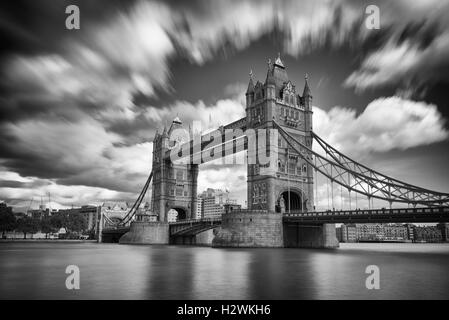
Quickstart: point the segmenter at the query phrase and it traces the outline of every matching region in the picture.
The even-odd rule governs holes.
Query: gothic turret
[[[308,74],[306,74],[305,77],[305,84],[303,92],[303,97],[304,107],[306,112],[305,117],[305,128],[306,132],[309,132],[313,130],[313,126],[312,115],[313,114],[312,107],[312,96],[311,91],[309,87],[308,80]],[[306,139],[307,145],[311,146],[312,141],[310,136]]]
[[[275,81],[273,72],[274,70],[274,66],[270,58],[267,63],[268,65],[267,74],[266,78],[265,85],[275,85]]]
[[[266,86],[273,86],[274,88],[273,92],[272,97],[280,98],[280,93],[286,82],[288,82],[288,76],[286,70],[286,68],[281,58],[279,53],[277,58],[276,58],[274,63],[271,62],[271,59],[269,59],[268,64],[268,69],[267,73]]]
[[[303,96],[304,98],[308,97],[312,97],[311,91],[308,84],[308,74],[306,74],[305,77],[305,84],[303,92]]]
[[[275,61],[275,66],[277,66],[281,68],[285,69],[285,66],[282,61],[280,55],[280,53],[278,53],[278,56]]]
[[[250,75],[250,79],[249,81],[247,90],[245,96],[246,94],[246,108],[249,108],[254,100],[254,87],[253,78],[253,74],[252,69],[249,74]]]

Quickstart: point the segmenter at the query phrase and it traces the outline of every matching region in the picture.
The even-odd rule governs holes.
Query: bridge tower
[[[254,84],[251,72],[246,97],[246,106],[247,128],[252,129],[266,129],[270,132],[267,141],[267,151],[271,151],[270,166],[262,163],[248,164],[248,208],[267,210],[274,212],[309,211],[313,210],[313,172],[311,166],[304,160],[273,130],[273,120],[300,141],[311,147],[312,143],[312,96],[306,75],[302,96],[297,93],[296,87],[288,78],[286,67],[279,54],[274,63],[269,59],[266,79],[264,83],[258,81]]]
[[[197,199],[197,190],[198,168],[197,164],[174,164],[167,155],[174,146],[178,143],[183,143],[190,140],[191,133],[184,129],[180,119],[176,116],[169,128],[165,126],[162,133],[156,133],[153,143],[153,176],[152,200],[153,210],[158,216],[159,222],[167,222],[167,214],[172,208],[178,212],[178,220],[190,219],[196,217]]]

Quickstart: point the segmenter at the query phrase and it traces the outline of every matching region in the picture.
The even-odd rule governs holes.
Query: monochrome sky
[[[0,199],[19,208],[26,207],[34,197],[34,206],[50,193],[53,208],[92,203],[107,200],[134,200],[151,170],[152,142],[156,129],[160,129],[177,115],[187,124],[199,119],[205,127],[228,123],[244,116],[244,94],[251,68],[257,80],[265,81],[268,58],[274,59],[280,51],[290,78],[302,92],[305,72],[309,74],[309,82],[314,98],[314,128],[319,135],[345,153],[377,170],[413,184],[449,193],[448,93],[449,89],[449,1],[416,0],[376,1],[341,0],[331,1],[110,1],[79,1],[30,0],[26,1],[2,1],[0,5],[0,33],[3,44],[0,55]],[[227,188],[242,203],[246,197],[246,167],[203,165],[200,171],[200,191],[206,187]],[[81,30],[67,30],[65,8],[71,4],[79,5],[81,15]],[[375,3],[380,9],[380,30],[370,30],[365,27],[365,7]]]

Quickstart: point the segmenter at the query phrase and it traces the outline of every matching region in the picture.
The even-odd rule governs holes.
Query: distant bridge
[[[449,205],[442,207],[425,207],[384,209],[358,210],[342,210],[310,212],[299,212],[283,213],[283,223],[295,223],[303,225],[310,225],[328,223],[427,223],[436,223],[449,222]],[[193,219],[174,222],[169,223],[170,236],[173,241],[176,238],[186,238],[193,237],[202,232],[219,227],[221,224],[221,217],[213,218]],[[103,242],[118,242],[121,236],[130,230],[129,226],[121,227],[103,229]]]
[[[169,223],[169,231],[171,239],[173,240],[176,238],[186,238],[193,237],[198,234],[205,231],[215,228],[221,225],[221,217],[214,218],[209,218],[197,219],[183,220]],[[122,235],[130,230],[130,226],[116,226],[118,227],[105,228],[102,232],[102,242],[112,242],[117,243]]]

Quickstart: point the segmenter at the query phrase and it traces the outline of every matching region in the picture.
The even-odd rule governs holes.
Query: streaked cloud
[[[323,0],[302,2],[294,0],[274,1],[192,1],[189,5],[152,1],[136,1],[124,8],[115,8],[97,20],[86,17],[79,32],[62,37],[59,30],[56,38],[48,28],[19,32],[20,39],[33,39],[31,44],[41,43],[45,48],[29,54],[13,52],[1,64],[2,86],[6,89],[0,100],[0,145],[2,149],[0,177],[0,197],[7,199],[37,198],[50,191],[56,202],[62,205],[87,203],[99,199],[133,199],[151,168],[152,139],[157,127],[161,128],[178,115],[186,126],[196,120],[206,129],[229,123],[244,116],[244,92],[246,84],[232,83],[211,103],[206,91],[205,98],[191,102],[179,97],[169,103],[158,101],[158,91],[176,96],[176,88],[172,86],[171,62],[179,59],[201,67],[214,62],[217,56],[228,57],[249,47],[262,37],[275,32],[280,35],[284,53],[294,57],[306,56],[319,48],[327,47],[331,50],[347,45],[357,48],[369,47],[354,60],[356,68],[348,76],[344,85],[361,93],[365,90],[388,86],[412,93],[428,81],[435,81],[448,76],[436,71],[448,63],[449,49],[447,3],[419,1],[396,1],[392,4],[380,0],[382,29],[376,43],[371,45],[373,33],[364,28],[364,2]],[[335,107],[328,111],[315,107],[315,128],[320,135],[343,151],[355,156],[416,147],[444,140],[448,135],[442,116],[434,105],[398,97],[374,99],[360,115],[353,109]],[[218,169],[206,165],[200,178],[200,190],[210,186],[227,187],[245,196],[244,167]],[[135,95],[143,95],[152,102],[136,104]],[[9,18],[5,23],[10,31],[19,29]],[[50,6],[55,13],[59,8]]]
[[[379,98],[369,103],[363,112],[359,114],[353,109],[336,106],[327,112],[319,108],[314,107],[314,131],[320,136],[337,149],[353,157],[366,157],[375,152],[386,152],[396,149],[403,150],[442,141],[449,137],[449,132],[445,127],[445,121],[435,105],[413,101],[394,96],[395,97]]]

